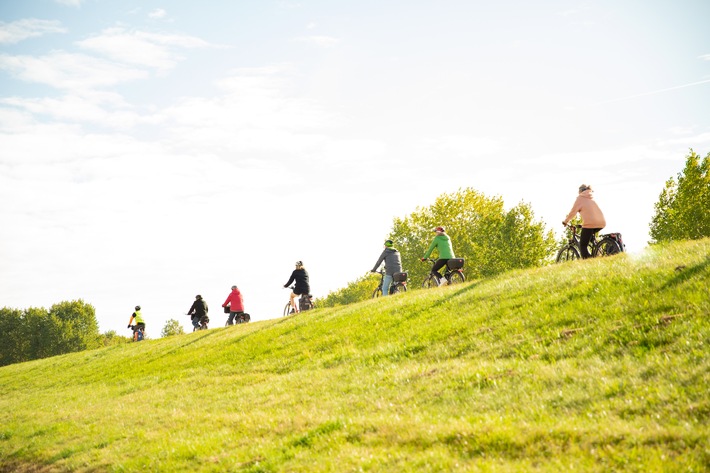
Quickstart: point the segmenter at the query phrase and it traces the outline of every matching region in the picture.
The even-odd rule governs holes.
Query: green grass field
[[[39,472],[82,471],[346,472],[509,471],[710,471],[710,239],[649,248],[643,254],[584,261],[509,273],[498,277],[330,309],[321,309],[285,318],[78,353],[0,368],[0,471]]]

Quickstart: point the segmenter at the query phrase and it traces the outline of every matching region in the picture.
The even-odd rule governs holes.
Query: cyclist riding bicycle
[[[398,250],[393,247],[393,240],[386,240],[384,243],[384,249],[374,266],[371,272],[375,273],[381,264],[384,262],[385,268],[385,274],[382,283],[382,296],[388,296],[390,286],[393,281],[393,277],[395,273],[401,273],[402,269],[401,256]]]
[[[243,298],[241,293],[236,285],[231,286],[231,293],[227,297],[225,301],[222,305],[223,308],[229,307],[229,316],[227,324],[230,325],[234,325],[234,320],[236,316],[241,317],[244,313],[244,307]]]
[[[562,223],[565,226],[579,213],[582,220],[582,228],[580,236],[580,251],[582,259],[586,259],[590,257],[588,246],[592,236],[601,230],[607,225],[603,213],[597,204],[593,199],[593,191],[591,185],[582,184],[579,188],[579,193],[569,213]]]
[[[420,261],[425,261],[432,253],[436,249],[438,253],[438,258],[432,267],[431,272],[437,279],[440,282],[442,276],[439,272],[440,269],[444,267],[449,259],[455,258],[450,237],[445,232],[445,228],[438,226],[433,230],[436,234],[427,251]]]
[[[284,288],[288,288],[295,280],[295,285],[290,295],[290,302],[292,309],[292,313],[297,313],[299,310],[295,302],[296,295],[297,296],[310,293],[309,278],[308,272],[305,269],[302,261],[297,261],[295,264],[296,268],[292,273],[288,281],[284,286]]]
[[[136,324],[133,328],[134,333],[133,336],[134,341],[138,340],[138,331],[140,330],[145,335],[145,329],[146,325],[141,313],[141,306],[137,305],[129,320],[128,328],[132,328],[132,322],[135,320]]]
[[[208,311],[208,307],[207,303],[203,299],[201,295],[197,295],[192,305],[187,314],[191,316],[191,321],[194,329],[199,329],[201,321],[203,317],[207,317]]]

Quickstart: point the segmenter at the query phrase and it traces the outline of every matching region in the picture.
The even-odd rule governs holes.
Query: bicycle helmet
[[[384,242],[384,246],[389,248],[392,247],[393,247],[393,241],[388,239]]]
[[[300,261],[296,261],[295,265],[298,266],[303,266],[303,262],[299,260]]]
[[[445,229],[441,226],[437,226],[434,230],[434,232],[443,232],[441,233],[445,232]]]
[[[141,308],[138,304],[136,307],[135,305],[135,310],[141,310]]]
[[[202,296],[200,295],[196,295],[196,300],[201,300],[202,298]]]

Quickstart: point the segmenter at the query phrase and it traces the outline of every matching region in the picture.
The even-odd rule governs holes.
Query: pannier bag
[[[621,233],[612,233],[608,234],[608,236],[615,240],[618,244],[622,252],[625,252],[625,245],[623,242]]]
[[[396,282],[406,282],[407,280],[407,274],[406,272],[402,272],[400,273],[394,273],[393,277],[393,281]]]
[[[209,322],[210,321],[208,316],[206,315],[205,315],[200,318],[199,323],[201,323],[208,324]]]
[[[464,264],[464,259],[462,258],[452,258],[447,261],[447,267],[451,270],[457,270],[463,268]]]

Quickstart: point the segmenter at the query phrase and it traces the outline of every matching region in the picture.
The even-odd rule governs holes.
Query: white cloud
[[[305,36],[294,38],[293,41],[305,43],[313,45],[324,48],[329,48],[337,46],[340,42],[340,39],[329,36],[319,35],[313,35],[311,36]]]
[[[104,55],[112,59],[128,64],[136,65],[165,71],[173,68],[182,58],[174,49],[206,48],[212,46],[205,41],[192,36],[159,34],[139,31],[127,31],[118,27],[105,30],[99,35],[77,42],[78,47]]]
[[[446,153],[453,153],[460,156],[479,156],[495,154],[499,152],[503,149],[501,144],[496,140],[468,135],[449,135],[436,138],[425,139],[425,143],[436,149]]]
[[[159,8],[157,8],[148,14],[149,18],[156,19],[160,19],[164,18],[168,15],[167,14],[166,10]]]
[[[699,56],[699,59],[703,60],[710,61],[710,54],[707,54]]]
[[[60,89],[82,89],[111,86],[122,83],[144,78],[148,76],[147,72],[137,69],[120,65],[87,55],[67,53],[62,51],[57,51],[45,56],[20,56],[0,55],[0,69],[8,70],[17,77],[25,81],[44,84]]]
[[[82,3],[86,0],[55,0],[56,3],[64,5],[76,7],[80,7]]]
[[[50,33],[67,33],[66,28],[62,27],[60,21],[35,19],[33,18],[20,20],[10,23],[0,22],[0,44],[14,44],[29,38],[41,36]]]

